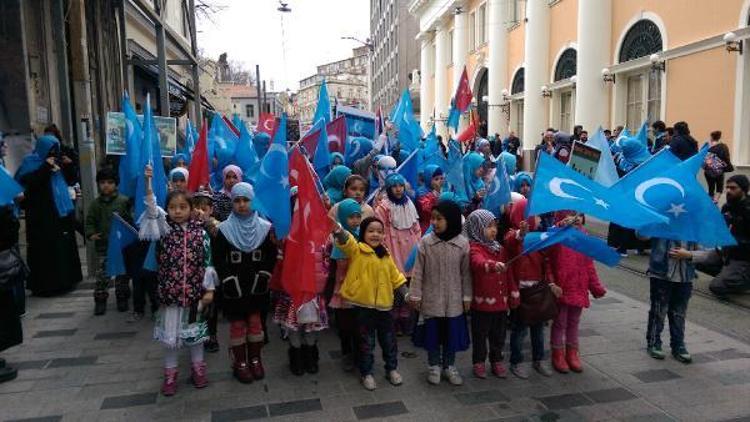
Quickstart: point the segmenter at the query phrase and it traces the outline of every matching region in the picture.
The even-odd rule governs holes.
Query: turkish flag
[[[284,257],[282,267],[282,284],[284,291],[292,297],[293,304],[298,307],[315,298],[317,294],[316,265],[322,264],[316,261],[322,258],[322,250],[325,246],[332,227],[315,181],[316,175],[306,158],[300,153],[296,151],[291,154],[289,163],[290,173],[290,179],[296,179],[298,188],[297,198],[293,213],[290,232],[284,244]]]
[[[458,110],[462,113],[466,111],[471,103],[472,99],[472,94],[471,90],[469,86],[468,76],[467,71],[465,66],[455,94],[455,103]]]
[[[457,135],[457,140],[461,142],[467,142],[472,140],[476,138],[477,134],[477,129],[478,125],[474,113],[470,113],[470,123],[468,127],[463,131]]]
[[[256,130],[263,132],[269,135],[272,140],[276,129],[276,123],[275,116],[270,113],[261,113],[256,127]]]
[[[343,115],[338,117],[326,125],[326,130],[328,135],[329,151],[334,152],[344,153],[345,147],[345,143],[347,136],[347,128],[346,119]],[[303,137],[300,142],[304,147],[308,154],[312,157],[317,146],[320,130],[316,130]]]
[[[189,173],[191,176],[188,180],[188,187],[189,191],[194,192],[198,190],[201,186],[205,187],[209,187],[209,164],[207,148],[207,123],[204,118],[201,128],[201,130],[198,142],[193,152],[189,168]]]

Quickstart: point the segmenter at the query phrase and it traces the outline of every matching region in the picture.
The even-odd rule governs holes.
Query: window
[[[513,101],[513,105],[514,121],[513,128],[515,132],[518,136],[522,136],[523,132],[524,108],[524,100]]]
[[[628,128],[636,128],[641,127],[643,110],[643,74],[639,74],[628,77],[627,83],[626,123]]]
[[[524,68],[520,68],[516,73],[513,79],[511,87],[511,94],[523,93],[525,88],[525,72]]]
[[[661,115],[661,71],[649,71],[649,81],[647,99],[647,114],[646,118],[650,123],[660,119]]]
[[[507,3],[509,8],[508,15],[509,19],[508,24],[509,27],[516,25],[520,22],[520,4],[519,4],[521,0],[511,0]]]
[[[487,42],[487,35],[486,8],[486,4],[482,4],[478,9],[476,17],[476,28],[477,26],[476,34],[477,46],[480,46]]]
[[[642,19],[635,23],[627,32],[622,43],[619,58],[620,63],[647,56],[663,50],[663,43],[661,33],[655,23],[650,20]]]
[[[476,36],[475,25],[473,24],[475,21],[475,14],[473,11],[470,15],[469,19],[468,38],[469,45],[472,51],[475,49],[475,42]]]
[[[577,54],[576,50],[572,48],[568,48],[563,52],[558,60],[555,70],[555,74],[554,81],[556,82],[561,80],[568,79],[577,74]]]
[[[572,91],[566,91],[560,93],[560,113],[559,130],[567,133],[571,133],[572,123]]]
[[[451,30],[448,35],[448,52],[449,64],[455,63],[455,59],[453,56],[454,51],[453,47],[454,39],[454,32],[455,31]]]
[[[250,104],[248,104],[245,106],[246,116],[248,118],[254,118],[254,105]]]

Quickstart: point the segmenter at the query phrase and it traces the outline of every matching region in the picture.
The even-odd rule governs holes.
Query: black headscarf
[[[375,222],[380,223],[384,227],[383,222],[379,219],[375,217],[369,217],[362,220],[360,225],[358,237],[358,241],[361,242],[366,243],[364,238],[367,227],[371,224]],[[382,243],[377,247],[373,249],[378,258],[382,258],[389,255],[388,251]]]
[[[447,220],[447,227],[445,231],[441,233],[434,233],[438,238],[444,241],[448,241],[462,233],[462,216],[460,206],[453,201],[446,200],[442,200],[437,203],[433,209],[441,214]]]

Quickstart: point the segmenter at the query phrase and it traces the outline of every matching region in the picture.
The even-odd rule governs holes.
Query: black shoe
[[[307,373],[314,374],[318,373],[319,369],[319,354],[317,345],[307,346],[309,345],[302,345],[302,350],[303,364],[304,368]]]
[[[208,342],[207,340],[204,344],[204,350],[207,352],[211,353],[215,353],[219,351],[220,347],[217,338],[214,336],[210,336]]]
[[[293,347],[290,347],[288,351],[289,357],[289,361],[290,369],[293,374],[297,376],[302,376],[304,373],[302,349]]]
[[[109,294],[106,292],[96,292],[94,294],[95,306],[94,315],[98,316],[105,315],[107,306],[107,301]]]
[[[13,380],[17,377],[17,370],[13,368],[5,367],[1,368],[0,369],[0,383],[2,383]]]

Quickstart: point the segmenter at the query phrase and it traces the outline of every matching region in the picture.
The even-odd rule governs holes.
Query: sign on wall
[[[125,132],[125,117],[123,113],[119,112],[108,112],[106,123],[106,155],[124,155],[126,151]],[[159,137],[161,153],[163,157],[171,157],[175,154],[177,142],[176,129],[176,119],[172,117],[154,116],[154,121]],[[139,122],[143,123],[143,115],[138,115]]]

